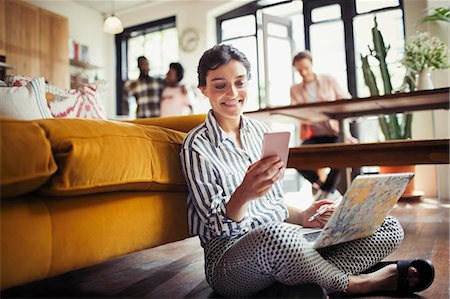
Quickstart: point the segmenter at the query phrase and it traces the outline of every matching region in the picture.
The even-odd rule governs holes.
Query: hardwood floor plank
[[[212,291],[205,279],[203,250],[200,245],[198,238],[194,237],[147,250],[137,252],[96,265],[77,270],[40,281],[1,291],[0,296],[4,298],[34,298],[38,297],[53,298],[211,298],[220,297]],[[405,232],[404,240],[396,251],[385,259],[392,260],[416,258],[428,258],[433,261],[436,272],[435,281],[431,287],[425,291],[412,298],[424,298],[431,299],[449,298],[449,204],[440,202],[436,200],[423,200],[419,202],[401,202],[390,212],[400,221]],[[397,298],[389,295],[374,294],[366,296],[355,296],[351,298],[380,299]]]

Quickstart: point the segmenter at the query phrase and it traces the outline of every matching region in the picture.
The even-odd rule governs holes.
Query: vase
[[[433,89],[433,84],[431,78],[431,72],[430,68],[425,68],[420,71],[418,75],[417,90],[426,90]]]

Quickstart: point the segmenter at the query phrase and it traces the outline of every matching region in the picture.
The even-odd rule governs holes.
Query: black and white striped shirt
[[[218,124],[211,110],[208,114],[204,123],[190,131],[183,143],[180,155],[184,173],[189,189],[189,193],[187,201],[188,213],[188,222],[190,233],[199,236],[203,247],[212,237],[231,238],[239,237],[257,226],[274,222],[283,222],[288,216],[288,212],[284,202],[282,189],[280,181],[275,184],[267,195],[256,200],[251,201],[248,207],[245,218],[239,222],[229,219],[226,214],[226,205],[236,189],[241,183],[249,166],[261,159],[263,134],[270,129],[262,122],[250,119],[244,116],[241,117],[240,133],[242,146],[242,150],[230,139]]]

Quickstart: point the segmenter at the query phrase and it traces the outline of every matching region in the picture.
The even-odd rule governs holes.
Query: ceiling
[[[139,7],[157,3],[162,1],[160,0],[94,0],[96,1],[88,0],[72,0],[79,4],[99,12],[106,15],[110,15],[113,12],[117,14],[120,13],[135,9]]]

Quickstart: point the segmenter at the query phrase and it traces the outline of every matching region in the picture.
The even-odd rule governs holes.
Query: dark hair
[[[146,60],[148,59],[144,56],[139,56],[137,59],[138,64],[139,62],[140,61],[145,59]]]
[[[294,66],[296,62],[303,59],[307,59],[311,61],[311,62],[313,61],[311,53],[307,50],[300,52],[296,55],[295,55],[293,59],[292,64]]]
[[[214,70],[218,68],[222,65],[227,63],[232,60],[238,61],[242,63],[246,69],[247,73],[247,78],[250,79],[251,77],[251,69],[250,64],[246,56],[241,52],[237,49],[230,45],[223,44],[219,45],[216,45],[205,52],[200,59],[197,71],[198,71],[198,86],[206,86],[206,78],[207,74],[210,70]]]
[[[184,75],[184,69],[180,63],[177,63],[173,62],[175,63],[170,63],[169,68],[170,69],[174,69],[176,71],[177,77],[177,81],[179,82],[183,79]]]

